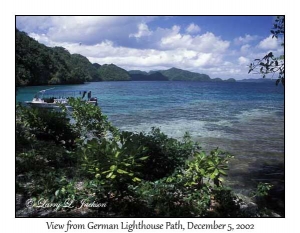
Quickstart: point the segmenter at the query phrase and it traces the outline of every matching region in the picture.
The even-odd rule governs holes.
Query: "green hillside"
[[[134,74],[136,74],[148,75],[149,74],[145,71],[135,70],[131,70],[127,72],[131,75]]]
[[[158,71],[161,73],[165,76],[168,77],[169,80],[174,81],[211,81],[210,77],[209,76],[205,74],[201,74],[184,70],[176,68],[170,68],[172,69]]]
[[[16,29],[16,86],[29,85],[65,84],[79,84],[92,79],[98,76],[97,70],[89,61],[86,57],[78,54],[70,54],[65,48],[59,47],[50,48],[38,42],[27,35],[27,34]]]
[[[140,73],[130,74],[131,80],[134,81],[168,81],[168,78],[159,72],[155,72],[150,74],[146,73],[146,75],[142,73]]]
[[[130,81],[131,79],[127,71],[113,64],[108,64],[110,65],[104,64],[97,70],[100,76],[100,79],[104,81]]]
[[[220,78],[215,78],[210,80],[213,82],[217,82],[224,81]]]
[[[230,78],[226,80],[223,81],[228,82],[236,82],[236,80],[232,78]]]

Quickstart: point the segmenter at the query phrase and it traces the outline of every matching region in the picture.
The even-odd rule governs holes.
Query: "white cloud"
[[[148,27],[145,23],[142,23],[138,25],[138,32],[134,34],[130,34],[129,37],[134,37],[139,38],[143,36],[148,36],[152,34],[152,30],[151,32]]]
[[[86,50],[86,54],[92,62],[96,62],[100,64],[109,63],[113,63],[117,64],[121,66],[132,67],[148,67],[148,70],[155,69],[159,66],[171,67],[175,66],[181,68],[196,68],[207,67],[213,64],[220,62],[221,58],[217,57],[210,53],[197,53],[194,51],[184,49],[168,50],[164,51],[149,49],[136,49],[120,47],[115,47],[112,45],[104,44],[100,44],[97,49],[95,48]],[[101,56],[97,56],[99,50],[101,50]],[[104,51],[101,49],[105,47]]]
[[[273,50],[278,49],[280,44],[279,40],[274,37],[273,39],[271,34],[270,36],[266,38],[259,42],[258,47],[259,48],[265,50]]]
[[[56,43],[50,40],[45,34],[29,33],[28,35],[33,38],[39,42],[44,44],[48,46],[54,47]]]
[[[244,44],[246,45],[242,45],[240,50],[242,54],[243,52],[243,54],[246,53],[247,53],[251,50],[249,50],[251,46],[248,44]]]
[[[25,31],[29,33],[35,32],[36,33],[44,33],[50,40],[58,42],[68,42],[73,43],[73,42],[85,44],[94,44],[99,43],[105,40],[111,40],[121,45],[130,43],[129,35],[136,33],[136,29],[137,25],[142,23],[145,24],[155,19],[155,17],[139,16],[59,16],[45,17],[33,16],[25,17],[21,16],[17,18],[17,28]]]
[[[228,48],[230,44],[230,42],[228,41],[222,40],[221,37],[218,37],[213,34],[214,33],[209,32],[205,33],[205,34],[194,37],[191,43],[191,46],[195,46],[198,50],[205,52],[210,52],[221,53],[225,52]]]
[[[238,58],[238,61],[240,65],[249,65],[250,61],[249,59],[242,56]]]
[[[114,16],[55,16],[51,17],[17,17],[17,26],[21,27],[20,30],[24,29],[24,25],[27,25],[27,32],[32,34],[42,42],[50,45],[50,40],[52,43],[79,43],[88,45],[99,44],[106,40],[112,41],[119,46],[135,48],[150,48],[164,50],[181,48],[185,48],[199,52],[211,53],[224,52],[229,46],[230,42],[223,40],[212,33],[208,32],[202,35],[193,36],[186,34],[180,34],[180,25],[175,25],[171,28],[162,28],[158,27],[152,30],[148,27],[147,22],[156,19],[152,17]],[[193,23],[188,27],[190,31],[196,31],[201,29]],[[39,31],[43,29],[42,33]]]
[[[241,70],[242,69],[230,69],[229,72],[231,74],[239,74]]]
[[[33,16],[35,17],[29,16],[17,16],[16,18],[16,22],[17,28],[21,29],[24,31],[29,32],[33,32],[38,30],[41,31],[48,30],[53,24],[52,22],[53,18],[49,16]]]
[[[223,62],[222,60],[223,56],[220,54],[204,52],[200,52],[186,48],[177,48],[170,50],[146,49],[130,48],[117,45],[111,41],[107,40],[95,45],[88,45],[76,43],[60,42],[54,42],[52,41],[44,35],[30,34],[36,39],[41,42],[46,43],[50,46],[62,46],[72,53],[78,53],[87,57],[92,63],[107,64],[113,63],[127,69],[134,69],[143,67],[144,70],[151,70],[161,68],[167,68],[176,67],[191,70],[200,70],[204,68],[212,67]]]
[[[199,26],[193,23],[192,23],[186,28],[186,32],[190,34],[192,34],[200,32],[200,30],[201,30]]]
[[[189,35],[186,35],[178,33],[173,33],[170,35],[162,38],[160,46],[163,49],[186,48],[200,52],[210,53],[211,52],[218,53],[222,53],[226,51],[230,44],[230,43],[231,42],[222,40],[220,37],[216,37],[213,33],[207,32],[207,33],[193,37]]]
[[[241,36],[237,38],[234,39],[235,44],[239,45],[241,44],[245,44],[255,40],[259,38],[258,37],[257,35],[251,35],[247,34],[243,37],[241,37]]]
[[[227,61],[226,60],[223,64],[223,65],[228,66],[232,65],[234,63]]]

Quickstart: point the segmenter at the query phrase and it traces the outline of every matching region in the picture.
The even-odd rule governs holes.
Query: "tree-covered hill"
[[[139,75],[138,73],[134,74],[130,74],[131,80],[134,81],[168,81],[169,79],[165,76],[159,72],[154,72],[156,73],[147,74],[146,72],[146,75],[141,73]]]
[[[29,85],[65,84],[79,84],[97,77],[97,70],[89,61],[86,57],[78,54],[70,54],[66,49],[59,47],[50,48],[38,42],[27,35],[27,34],[16,29],[16,86]]]
[[[147,75],[149,74],[145,71],[135,70],[129,70],[128,72],[130,75],[135,74],[140,74]]]
[[[176,68],[173,67],[173,68],[166,70],[158,71],[161,73],[165,76],[168,77],[169,80],[174,81],[211,81],[210,77],[209,76],[205,74],[201,74],[184,70]]]
[[[210,80],[213,82],[217,82],[224,81],[220,78],[215,78]]]
[[[191,72],[189,71],[176,68],[172,68],[167,70],[156,70],[147,72],[138,70],[134,70],[128,71],[133,82],[134,81],[195,81],[214,82],[220,82],[225,81],[220,78],[211,79],[207,74],[200,74],[195,72]],[[230,79],[226,81],[234,81],[236,80],[234,79]]]
[[[113,64],[105,64],[101,66],[97,69],[97,70],[100,76],[100,80],[107,81],[129,81],[131,80],[130,76],[127,71]],[[93,81],[99,81],[97,79]]]
[[[97,69],[98,69],[102,66],[101,65],[97,63],[93,63],[93,66]]]
[[[226,80],[223,81],[228,82],[236,82],[236,80],[232,78],[230,78]]]

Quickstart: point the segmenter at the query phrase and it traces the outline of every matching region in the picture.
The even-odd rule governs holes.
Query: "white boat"
[[[81,90],[52,90],[55,88],[49,88],[51,89],[42,90],[36,93],[32,101],[25,101],[25,103],[31,106],[45,108],[59,108],[59,104],[62,104],[66,106],[66,107],[70,107],[68,103],[68,99],[71,97],[76,98],[81,98],[81,100],[91,104],[98,105],[96,96],[95,98],[91,96],[91,91]]]

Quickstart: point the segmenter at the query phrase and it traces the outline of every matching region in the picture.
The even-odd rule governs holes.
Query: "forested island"
[[[194,81],[217,82],[222,82],[224,81],[233,82],[237,81],[233,79],[224,80],[217,78],[212,79],[206,74],[201,74],[180,69],[174,67],[166,70],[160,70],[147,72],[138,70],[127,71],[114,64],[105,64],[101,65],[96,63],[92,64],[87,58],[79,54],[72,54],[63,47],[48,47],[38,42],[27,35],[27,34],[16,29],[16,86],[39,85],[75,84],[82,84],[85,82],[94,81]]]

